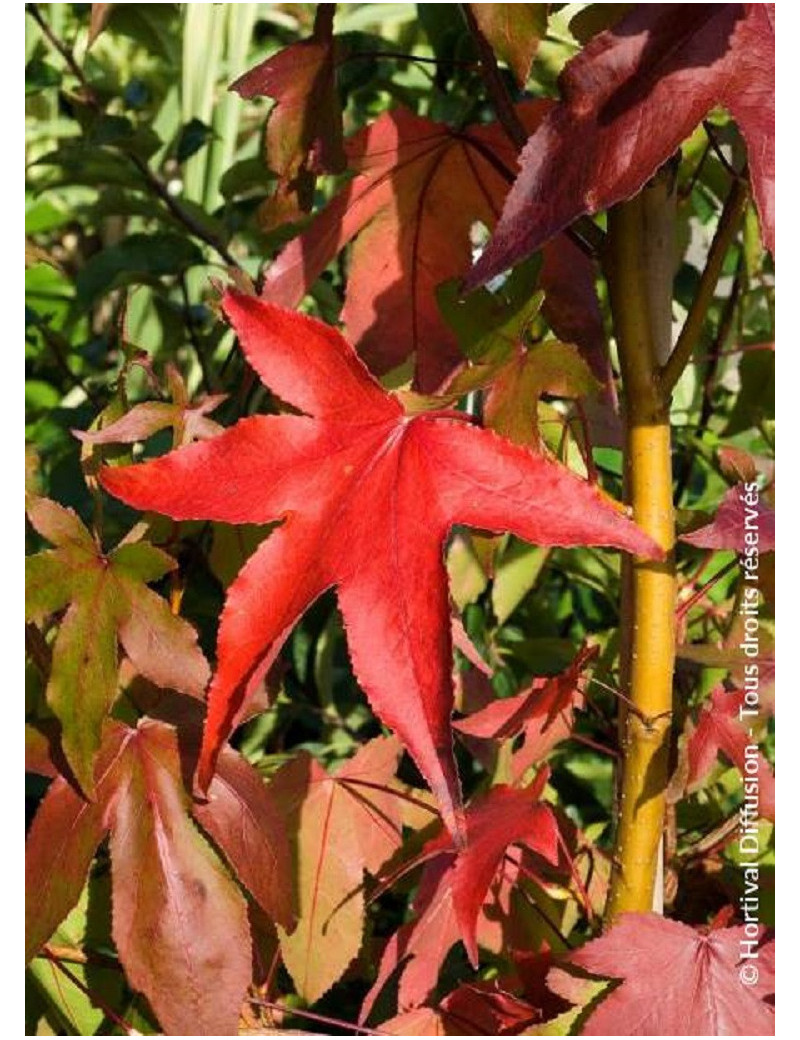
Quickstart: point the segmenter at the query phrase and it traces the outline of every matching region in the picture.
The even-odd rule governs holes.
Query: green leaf
[[[34,94],[48,88],[60,85],[61,79],[61,73],[54,67],[41,59],[33,59],[26,65],[25,74],[25,89],[26,95]]]
[[[196,118],[192,119],[182,126],[176,146],[176,158],[179,163],[183,163],[207,144],[215,136],[213,128]]]
[[[517,539],[511,539],[507,548],[496,567],[492,591],[492,607],[499,623],[503,624],[531,590],[545,565],[550,554],[547,548],[527,544]]]
[[[203,263],[202,251],[191,241],[184,236],[167,232],[150,234],[132,234],[117,244],[109,247],[91,257],[76,278],[77,299],[80,304],[87,305],[108,292],[126,285],[139,283],[154,284],[163,276],[176,275],[194,265]]]
[[[53,646],[52,667],[46,693],[48,704],[61,722],[63,751],[83,790],[91,794],[94,789],[94,762],[100,745],[102,725],[116,698],[118,683],[117,643],[121,644],[135,669],[161,687],[175,689],[200,698],[210,673],[191,626],[171,612],[166,602],[145,586],[175,568],[174,560],[148,543],[124,544],[109,555],[103,554],[74,512],[46,499],[36,499],[28,512],[35,530],[56,546],[26,560],[26,619],[39,622],[68,605]]]

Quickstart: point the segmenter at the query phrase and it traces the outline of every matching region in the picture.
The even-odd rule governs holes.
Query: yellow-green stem
[[[637,557],[629,563],[622,617],[622,682],[632,707],[625,711],[622,727],[623,760],[612,885],[606,914],[609,922],[625,911],[652,910],[665,813],[675,647],[675,578],[673,549],[675,535],[670,448],[669,404],[659,384],[659,340],[664,331],[659,326],[659,293],[671,297],[672,270],[661,251],[672,246],[668,235],[657,240],[647,232],[652,225],[654,207],[671,205],[671,174],[664,172],[636,198],[611,210],[605,264],[622,376],[626,432],[625,459],[627,492],[635,520],[668,554],[661,563]]]

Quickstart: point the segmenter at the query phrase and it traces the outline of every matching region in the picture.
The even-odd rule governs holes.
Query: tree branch
[[[744,212],[749,193],[748,181],[744,175],[735,180],[724,205],[699,286],[675,346],[659,374],[659,379],[664,397],[670,395],[691,358],[699,340],[717,285],[728,249],[734,239]]]

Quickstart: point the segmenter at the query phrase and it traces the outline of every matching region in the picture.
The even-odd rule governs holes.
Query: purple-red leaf
[[[775,512],[762,502],[756,484],[738,484],[727,492],[717,510],[712,522],[691,532],[681,536],[681,540],[698,548],[735,551],[752,555],[755,548],[761,553],[775,550]]]
[[[532,253],[582,214],[594,213],[633,196],[715,106],[722,105],[733,115],[745,139],[752,181],[765,244],[774,250],[774,4],[640,4],[614,27],[596,36],[566,67],[559,82],[563,100],[542,122],[521,153],[521,172],[509,194],[494,236],[466,281],[474,288]]]
[[[774,1008],[764,1001],[775,992],[771,944],[763,944],[757,960],[744,959],[745,940],[752,938],[743,927],[702,930],[652,914],[625,914],[606,934],[570,954],[567,961],[592,974],[623,982],[603,999],[582,1030],[583,1035],[646,1035],[671,1036],[774,1035]],[[763,943],[764,928],[753,929],[758,941]],[[755,976],[739,972],[757,966]]]

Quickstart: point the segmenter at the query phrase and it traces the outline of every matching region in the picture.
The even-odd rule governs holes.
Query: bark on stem
[[[675,649],[675,575],[673,550],[675,537],[670,444],[669,400],[660,387],[659,368],[665,299],[672,300],[672,264],[663,253],[673,248],[670,234],[650,235],[656,210],[672,207],[672,174],[665,169],[639,196],[611,210],[605,264],[623,382],[623,406],[626,424],[625,465],[627,492],[635,521],[669,554],[662,563],[635,557],[629,564],[624,587],[621,673],[624,690],[631,703],[622,720],[623,759],[613,876],[607,911],[608,921],[627,911],[648,911],[661,902],[654,893],[665,814]]]

